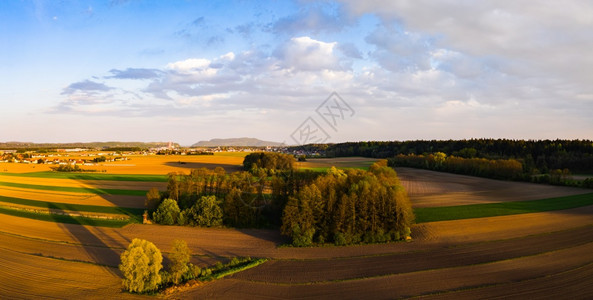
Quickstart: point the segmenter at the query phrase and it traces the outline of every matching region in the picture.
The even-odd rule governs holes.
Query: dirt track
[[[35,294],[50,297],[86,298],[93,296],[112,298],[133,297],[119,292],[120,277],[116,269],[120,253],[134,237],[145,238],[155,243],[163,252],[169,252],[173,239],[180,238],[187,241],[195,256],[192,261],[199,264],[212,263],[218,257],[242,256],[267,257],[272,260],[256,268],[174,295],[170,298],[193,298],[202,297],[230,299],[287,298],[330,298],[351,299],[370,298],[377,299],[429,295],[440,292],[437,297],[466,298],[518,296],[539,297],[550,295],[564,296],[554,289],[571,288],[566,294],[579,298],[593,293],[593,255],[593,206],[561,211],[428,223],[413,226],[413,242],[344,247],[299,248],[277,247],[283,240],[276,230],[252,230],[214,229],[166,226],[130,225],[119,229],[53,223],[2,215],[0,222],[0,298],[32,298]],[[427,188],[409,192],[415,206],[420,201],[432,205],[455,205],[474,197],[478,203],[515,200],[513,193],[519,198],[556,194],[561,195],[576,193],[573,189],[505,182],[418,170],[397,170],[404,182],[418,181]],[[48,193],[45,201],[73,203],[90,204],[73,193]],[[126,200],[122,198],[89,200],[96,206]],[[23,191],[1,189],[0,195],[13,196]],[[27,198],[42,200],[43,195],[30,190]],[[434,191],[446,194],[435,199]],[[89,277],[86,272],[92,272],[97,278]]]

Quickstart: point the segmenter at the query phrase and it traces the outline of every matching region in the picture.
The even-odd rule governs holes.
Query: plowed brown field
[[[585,298],[593,293],[593,206],[561,211],[427,223],[413,226],[413,242],[343,247],[298,248],[278,247],[283,241],[277,230],[258,230],[216,229],[134,224],[121,228],[108,228],[55,223],[0,215],[0,298],[16,299],[47,298],[138,298],[120,291],[120,275],[116,267],[121,253],[133,238],[143,238],[154,242],[166,255],[174,239],[186,240],[193,253],[192,262],[202,265],[210,264],[222,257],[242,256],[267,257],[270,261],[260,266],[232,276],[167,296],[175,299],[202,298],[227,299],[327,298],[344,299],[389,299],[415,296],[462,299],[467,298],[513,297],[518,298]],[[507,182],[413,169],[396,169],[402,181],[410,190],[410,197],[414,206],[451,205],[536,199],[590,192],[586,190]],[[143,197],[121,196],[102,196],[84,197],[78,194],[1,187],[0,195],[42,201],[109,206],[143,207]],[[60,180],[27,178],[28,183],[42,185],[103,187],[125,189],[150,183]],[[145,166],[171,162],[171,157],[157,157]],[[206,163],[208,157],[198,157],[196,163]],[[133,159],[124,163],[133,164],[138,162]],[[23,178],[14,177],[19,184]],[[132,173],[151,173],[137,170]],[[231,161],[238,157],[226,157]]]
[[[398,176],[413,202],[414,207],[449,206],[498,202],[532,200],[564,196],[588,193],[590,191],[579,188],[565,187],[519,182],[502,181],[483,178],[417,169],[407,168],[395,168]]]

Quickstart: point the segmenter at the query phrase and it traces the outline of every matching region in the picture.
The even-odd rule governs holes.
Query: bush
[[[152,243],[148,241],[140,239],[133,239],[126,251],[121,254],[121,263],[119,267],[124,276],[123,285],[127,291],[141,293],[156,290],[162,280],[160,273],[162,266],[162,255],[159,249]]]
[[[347,245],[347,241],[344,234],[340,232],[334,235],[334,244],[338,246],[340,246]]]
[[[180,214],[180,210],[176,201],[172,199],[165,199],[159,206],[157,210],[153,214],[153,220],[157,223],[167,225],[172,225],[177,224]]]
[[[190,256],[191,254],[186,242],[182,240],[174,240],[171,253],[169,257],[171,261],[171,265],[170,269],[171,277],[173,283],[177,284],[181,282],[185,274],[190,271],[189,264]]]

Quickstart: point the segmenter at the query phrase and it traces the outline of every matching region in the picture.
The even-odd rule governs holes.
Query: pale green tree
[[[174,283],[177,284],[182,280],[183,275],[187,273],[190,269],[189,266],[189,262],[191,253],[189,248],[184,240],[173,240],[172,250],[169,256],[171,261],[170,272]]]
[[[159,249],[152,243],[146,240],[136,238],[132,240],[126,251],[121,254],[121,263],[119,267],[124,276],[123,285],[126,290],[139,293],[156,290],[161,282],[161,277],[159,273],[162,268],[162,255]]]

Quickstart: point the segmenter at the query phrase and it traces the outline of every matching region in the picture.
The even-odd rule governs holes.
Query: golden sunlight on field
[[[0,296],[10,298],[56,297],[61,298],[151,298],[126,293],[121,291],[121,275],[117,267],[121,253],[133,238],[142,238],[151,241],[167,255],[174,239],[184,239],[193,252],[192,263],[201,266],[210,265],[222,257],[246,256],[270,258],[269,262],[225,278],[178,291],[163,297],[175,299],[195,298],[236,299],[309,297],[314,298],[369,298],[378,299],[421,296],[449,297],[504,296],[521,292],[536,296],[549,295],[578,298],[593,291],[593,286],[582,281],[593,282],[593,225],[593,205],[566,210],[416,224],[412,229],[412,242],[405,242],[337,247],[315,247],[307,248],[277,247],[286,241],[276,229],[245,229],[188,227],[133,224],[120,228],[59,223],[3,214],[0,220],[0,281]],[[494,180],[398,167],[397,172],[409,192],[412,204],[417,207],[428,207],[512,201],[585,193],[590,190]],[[45,178],[0,174],[0,182],[24,185],[18,187],[0,186],[0,208],[6,206],[26,207],[38,202],[68,205],[90,205],[96,208],[144,208],[144,197],[131,195],[91,194],[94,190],[108,189],[140,191],[155,187],[166,190],[166,182],[71,179],[52,177]],[[188,173],[191,167],[224,167],[228,170],[239,169],[243,158],[239,153],[210,156],[132,156],[129,160],[106,166],[107,174],[165,174],[172,171]],[[366,168],[372,160],[363,158],[310,160],[299,165],[303,168],[324,169],[331,166]],[[13,172],[36,172],[40,169],[16,164],[2,164]],[[47,189],[84,188],[79,191],[43,190],[44,185]]]

